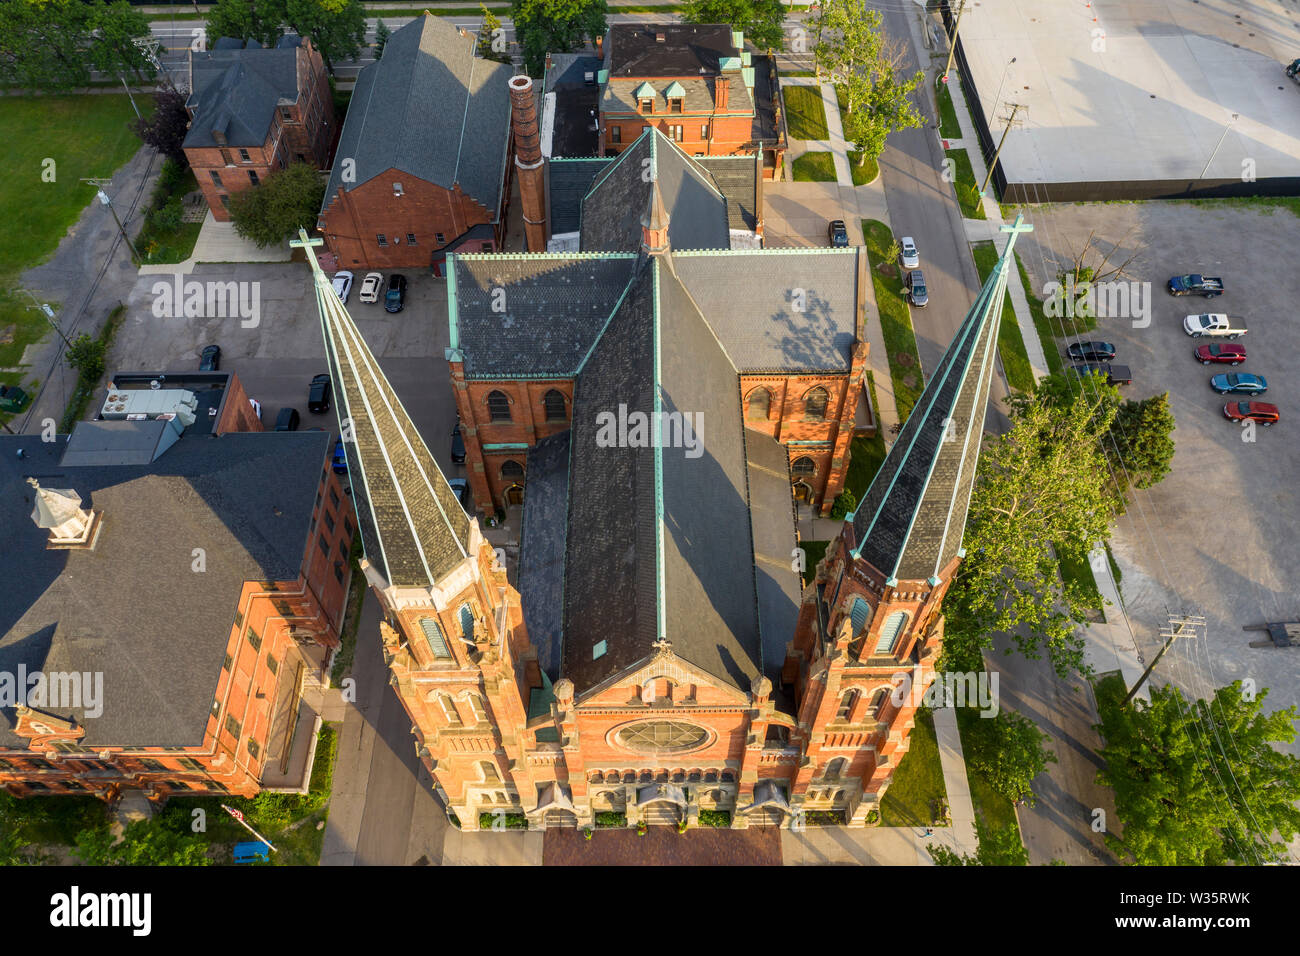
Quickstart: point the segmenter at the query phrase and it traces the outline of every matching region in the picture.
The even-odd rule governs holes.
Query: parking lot
[[[1300,243],[1300,219],[1283,208],[1156,203],[1065,206],[1030,210],[1026,218],[1037,227],[1018,246],[1038,297],[1070,250],[1081,248],[1094,228],[1104,250],[1131,231],[1115,261],[1139,253],[1128,271],[1133,279],[1151,282],[1151,322],[1145,329],[1129,318],[1100,319],[1091,337],[1115,343],[1117,362],[1131,366],[1134,384],[1121,391],[1135,399],[1167,391],[1177,423],[1172,473],[1152,489],[1140,492],[1116,528],[1111,544],[1121,570],[1125,610],[1146,661],[1155,654],[1170,613],[1202,613],[1208,622],[1204,639],[1179,640],[1158,666],[1156,675],[1200,696],[1240,678],[1270,690],[1267,710],[1300,703],[1300,648],[1249,648],[1248,643],[1265,635],[1243,632],[1242,626],[1300,618],[1300,507],[1296,481],[1300,468],[1300,324],[1297,320],[1295,250]],[[1249,433],[1223,417],[1227,399],[1208,388],[1210,376],[1228,370],[1265,376],[1270,389],[1257,399],[1279,405],[1281,423]],[[1193,346],[1215,340],[1190,338],[1181,327],[1185,314],[1225,312],[1250,331],[1236,342],[1246,347],[1247,359],[1238,369],[1201,365],[1192,357]],[[1224,278],[1225,294],[1212,300],[1170,297],[1164,286],[1170,275],[1199,272]]]
[[[173,283],[172,276],[140,275],[127,303],[127,315],[107,362],[110,371],[197,369],[199,350],[212,342],[222,347],[221,370],[235,372],[249,395],[261,403],[264,423],[271,428],[281,407],[294,406],[301,415],[301,428],[323,427],[337,435],[339,425],[333,410],[321,416],[307,411],[307,387],[313,375],[326,370],[322,335],[309,267],[302,261],[278,264],[201,264],[185,281],[256,283],[257,323],[237,317],[168,318],[155,315],[155,283]],[[386,314],[381,304],[360,304],[358,295],[362,272],[358,274],[347,306],[415,424],[448,477],[464,476],[464,467],[450,464],[450,433],[457,417],[444,352],[449,340],[444,281],[410,271],[405,307],[399,314]]]

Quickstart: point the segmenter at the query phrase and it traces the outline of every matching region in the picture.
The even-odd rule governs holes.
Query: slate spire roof
[[[315,289],[337,410],[343,432],[355,503],[367,558],[391,585],[401,587],[431,587],[469,555],[470,521],[317,260],[312,245],[321,244],[302,231],[292,245],[306,247],[315,279]]]
[[[1019,215],[1013,225],[1001,227],[1009,234],[1006,248],[915,406],[894,445],[851,519],[857,544],[854,554],[885,574],[888,581],[925,579],[937,584],[941,570],[961,552],[961,544],[980,448],[996,354],[996,343],[1012,252],[1018,233],[1032,230]]]

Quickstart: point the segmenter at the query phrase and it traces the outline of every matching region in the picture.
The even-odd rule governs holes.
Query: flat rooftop
[[[1010,103],[1023,103],[1022,125],[1008,136],[1001,160],[1008,183],[1073,184],[1171,181],[1197,182],[1214,153],[1204,181],[1242,180],[1244,159],[1253,161],[1256,180],[1300,176],[1300,85],[1284,76],[1283,67],[1300,54],[1300,11],[1291,0],[1240,0],[1231,4],[1189,3],[1184,0],[1098,0],[1051,4],[1051,9],[1021,0],[985,0],[968,6],[961,25],[961,43],[994,141],[1001,135]]]

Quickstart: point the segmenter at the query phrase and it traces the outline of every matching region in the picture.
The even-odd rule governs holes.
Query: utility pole
[[[1178,637],[1195,637],[1199,629],[1205,627],[1206,622],[1204,616],[1196,615],[1174,615],[1170,614],[1168,625],[1160,630],[1161,635],[1166,637],[1165,643],[1122,702],[1122,706],[1127,706],[1150,675],[1156,665]]]
[[[138,119],[142,118],[140,112],[123,74],[119,73],[119,77],[123,83],[124,89],[128,96],[128,98]]]
[[[42,303],[28,290],[24,289],[22,291],[32,299],[35,304],[27,308],[37,308],[46,317],[47,321],[60,337],[69,349],[72,344],[62,330],[54,320],[54,313],[52,309],[48,304]]]
[[[117,214],[116,210],[108,196],[104,191],[105,186],[111,185],[111,179],[82,178],[81,180],[95,186],[98,191],[97,197],[103,205],[108,207],[123,239],[126,243],[131,253],[134,262],[139,263],[141,259]]]
[[[949,40],[950,48],[946,65],[943,73],[942,82],[947,83],[953,60],[960,22],[965,10],[966,2],[962,0],[957,13]]]
[[[979,196],[984,197],[989,182],[996,166],[1007,135],[1015,122],[1018,111],[1025,108],[1022,104],[1010,104],[1012,109],[994,155],[989,164],[987,172],[979,191]]]

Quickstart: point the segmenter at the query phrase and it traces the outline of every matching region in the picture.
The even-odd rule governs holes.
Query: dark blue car
[[[343,475],[347,473],[347,465],[344,444],[341,437],[336,440],[333,451],[332,462],[332,468],[335,474]]]
[[[1220,394],[1241,393],[1253,395],[1257,395],[1266,391],[1268,387],[1266,380],[1262,376],[1246,373],[1230,373],[1213,376],[1210,381],[1211,388]]]

